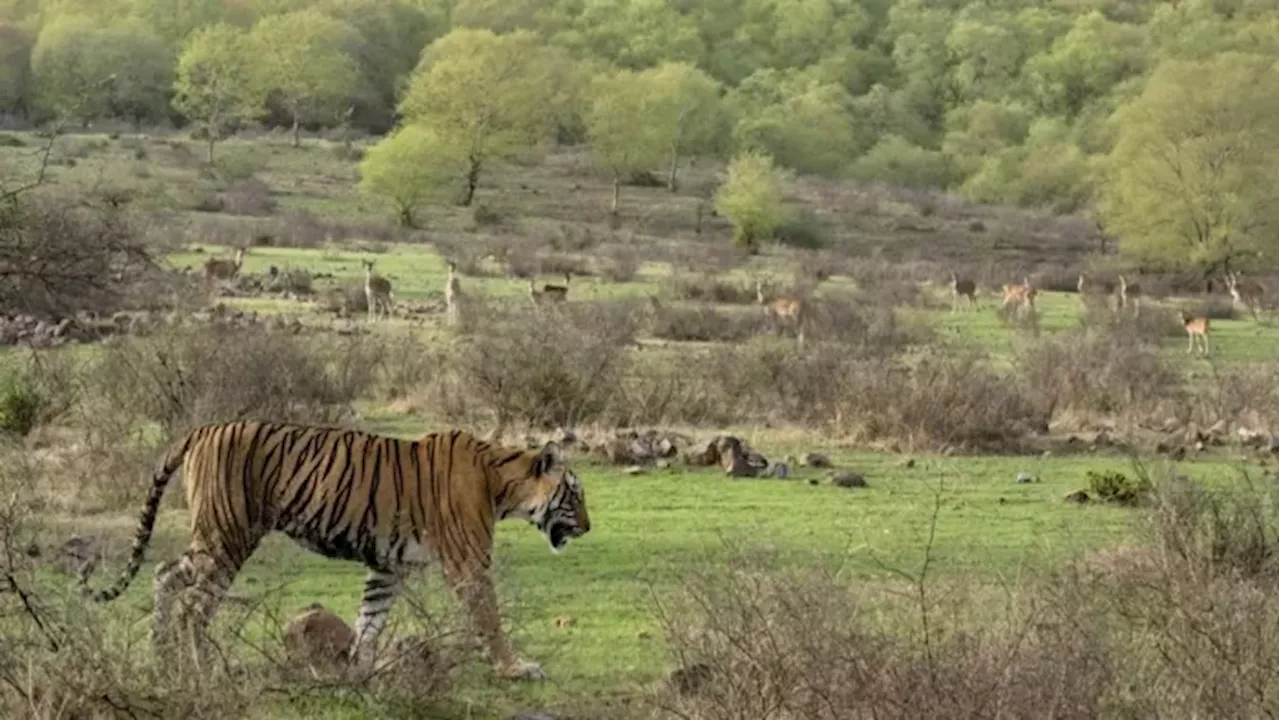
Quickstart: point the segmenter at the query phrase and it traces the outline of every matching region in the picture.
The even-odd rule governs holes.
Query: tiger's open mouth
[[[575,526],[569,523],[563,522],[554,522],[549,525],[546,533],[550,543],[553,552],[560,552],[569,541],[569,540],[582,534],[580,530]]]

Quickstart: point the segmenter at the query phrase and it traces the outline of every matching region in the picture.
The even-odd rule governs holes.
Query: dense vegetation
[[[481,0],[198,0],[175,5],[155,0],[7,0],[0,4],[0,111],[18,122],[85,122],[111,117],[148,125],[172,120],[205,136],[211,160],[216,140],[253,121],[298,129],[340,128],[380,134],[409,125],[389,140],[398,150],[370,156],[365,188],[388,198],[402,222],[413,223],[415,209],[431,200],[471,201],[479,177],[493,163],[549,141],[591,143],[598,165],[619,180],[660,168],[674,190],[683,159],[760,150],[793,171],[958,191],[973,201],[1043,206],[1066,212],[1091,208],[1136,260],[1151,267],[1203,270],[1271,268],[1276,263],[1276,7],[1256,0],[1181,2],[1090,0],[957,2],[812,0],[525,0],[503,3]]]

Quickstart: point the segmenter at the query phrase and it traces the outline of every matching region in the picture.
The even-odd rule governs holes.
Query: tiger
[[[368,568],[348,661],[356,668],[370,668],[377,640],[407,572],[438,560],[448,585],[460,597],[485,644],[493,671],[509,679],[545,679],[540,665],[520,659],[503,631],[490,571],[495,522],[507,519],[526,519],[545,535],[553,553],[559,554],[570,540],[591,531],[584,489],[553,441],[534,451],[497,446],[461,430],[433,433],[412,441],[353,430],[268,422],[235,422],[197,427],[171,446],[154,476],[137,527],[128,564],[112,587],[94,591],[86,574],[80,578],[81,590],[97,603],[118,598],[140,570],[166,486],[179,467],[183,469],[191,528],[190,544],[178,559],[158,564],[155,573],[151,637],[160,658],[173,648],[175,608],[179,628],[188,634],[196,667],[204,663],[207,626],[236,575],[265,536],[279,530],[306,548],[327,557],[360,562]]]

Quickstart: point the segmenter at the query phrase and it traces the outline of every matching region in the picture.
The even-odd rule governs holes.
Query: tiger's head
[[[534,457],[529,467],[528,475],[533,484],[533,491],[526,501],[529,519],[547,538],[553,553],[559,553],[569,541],[590,531],[590,523],[583,486],[577,476],[566,464],[558,444],[549,441]]]

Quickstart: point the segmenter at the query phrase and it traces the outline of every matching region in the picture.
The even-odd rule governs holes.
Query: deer
[[[1007,284],[1002,287],[1002,309],[1006,309],[1012,304],[1017,304],[1018,308],[1027,307],[1033,314],[1035,310],[1034,303],[1037,291],[1025,276],[1022,283]]]
[[[363,260],[362,263],[365,269],[365,292],[369,321],[374,321],[380,307],[385,318],[390,316],[393,304],[393,295],[392,286],[389,280],[374,273],[374,260]]]
[[[544,284],[541,294],[552,296],[558,296],[555,301],[562,301],[566,299],[569,288],[571,275],[567,271],[564,273],[565,285]]]
[[[556,303],[562,303],[565,299],[565,293],[549,292],[546,290],[539,291],[536,287],[534,280],[530,279],[528,282],[528,294],[535,307],[539,308],[545,305]],[[560,286],[545,286],[555,288]]]
[[[459,305],[463,300],[463,295],[455,261],[449,259],[447,263],[448,273],[446,281],[445,295],[446,307],[449,323],[456,325],[458,320]]]
[[[1248,310],[1255,321],[1258,317],[1258,309],[1261,305],[1264,291],[1260,284],[1247,280],[1241,281],[1236,273],[1228,271],[1226,275],[1227,288],[1232,297],[1233,305],[1242,306]]]
[[[1140,313],[1141,286],[1137,283],[1129,284],[1124,275],[1119,275],[1118,298],[1118,304],[1121,309],[1126,309],[1132,304],[1134,317]]]
[[[958,278],[955,272],[950,272],[950,285],[952,292],[952,312],[955,312],[961,296],[967,297],[969,301],[969,307],[972,309],[976,304],[976,284],[971,278]]]
[[[1116,292],[1113,283],[1103,280],[1090,279],[1085,273],[1079,273],[1077,288],[1083,302],[1087,305],[1097,302],[1104,302]]]
[[[757,303],[764,309],[765,315],[778,320],[785,320],[796,322],[800,320],[803,310],[803,302],[800,298],[793,296],[783,296],[768,300],[765,295],[762,282],[758,277],[755,281]]]
[[[229,280],[234,278],[239,272],[242,266],[245,253],[245,248],[238,248],[233,260],[222,258],[209,258],[204,264],[205,279],[210,282],[217,280]]]
[[[1209,317],[1202,315],[1194,315],[1182,310],[1181,316],[1189,341],[1187,353],[1192,354],[1197,346],[1203,347],[1203,355],[1208,356],[1209,352],[1209,344],[1208,337],[1210,329]]]

